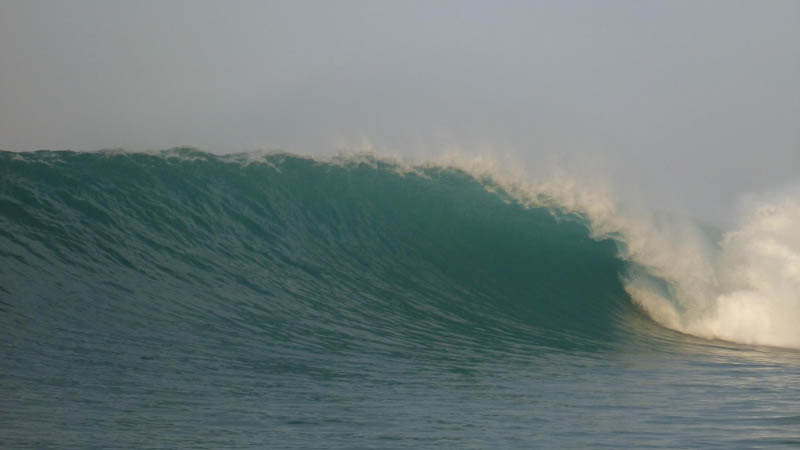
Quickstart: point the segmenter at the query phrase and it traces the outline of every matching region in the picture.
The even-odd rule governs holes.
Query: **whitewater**
[[[484,158],[445,157],[443,167],[456,167],[478,178],[487,180],[487,186],[499,186],[516,200],[529,207],[546,207],[567,214],[578,214],[586,220],[593,239],[614,239],[619,245],[619,257],[633,264],[625,278],[625,288],[633,300],[662,326],[709,339],[722,339],[743,343],[800,348],[800,255],[800,193],[794,190],[759,201],[751,199],[741,213],[735,229],[723,232],[686,217],[661,215],[641,207],[634,209],[622,205],[607,185],[585,184],[563,172],[541,182],[530,182],[524,174],[511,174]]]
[[[733,227],[726,229],[622,199],[610,184],[559,171],[536,176],[491,157],[455,154],[415,161],[362,152],[322,158],[283,153],[210,154],[187,147],[155,152],[0,152],[0,378],[0,444],[5,448],[206,448],[633,447],[752,447],[800,445],[800,216],[800,194],[795,189],[748,199]]]
[[[494,156],[468,156],[451,153],[429,162],[411,163],[395,158],[384,158],[400,173],[413,173],[423,167],[461,170],[473,177],[491,191],[498,190],[528,208],[547,208],[555,213],[576,215],[585,220],[592,237],[597,240],[611,239],[618,243],[619,257],[632,264],[624,276],[625,290],[660,325],[682,332],[710,339],[721,339],[744,343],[800,348],[800,253],[800,192],[791,191],[760,201],[751,200],[741,213],[735,228],[725,232],[684,216],[660,214],[639,205],[635,209],[622,204],[607,183],[584,182],[560,170],[540,181],[532,181],[526,172],[503,166]],[[364,162],[378,157],[374,152],[340,158],[339,163]]]

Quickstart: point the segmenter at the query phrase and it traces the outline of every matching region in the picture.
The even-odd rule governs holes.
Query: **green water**
[[[323,448],[738,447],[800,445],[800,355],[798,351],[698,339],[660,327],[631,302],[620,281],[630,267],[617,256],[620,242],[591,239],[582,217],[520,204],[490,180],[479,180],[461,170],[433,165],[407,170],[372,157],[323,162],[287,154],[215,156],[187,148],[150,154],[47,152],[0,154],[0,448]]]

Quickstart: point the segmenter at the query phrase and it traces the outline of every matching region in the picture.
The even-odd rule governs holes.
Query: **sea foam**
[[[661,325],[688,334],[710,339],[719,339],[748,344],[800,348],[800,199],[800,194],[796,191],[760,200],[752,199],[743,207],[735,226],[727,231],[716,230],[687,217],[654,212],[640,205],[633,206],[620,201],[609,183],[596,180],[588,182],[556,169],[552,175],[538,179],[529,177],[518,163],[508,166],[491,155],[466,156],[451,152],[430,164],[465,170],[492,190],[501,189],[516,200],[531,207],[548,207],[566,214],[576,214],[585,218],[594,239],[614,239],[618,244],[619,256],[629,263],[629,270],[622,276],[626,290],[636,304]]]

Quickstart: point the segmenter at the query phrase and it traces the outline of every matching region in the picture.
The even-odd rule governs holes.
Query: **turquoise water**
[[[695,337],[660,326],[630,296],[625,285],[632,264],[620,256],[624,242],[595,236],[583,216],[525,204],[489,179],[479,179],[459,169],[431,165],[408,170],[372,157],[323,162],[288,154],[215,156],[185,148],[150,154],[49,152],[0,154],[0,448],[390,448],[671,447],[720,448],[800,445],[800,351]]]

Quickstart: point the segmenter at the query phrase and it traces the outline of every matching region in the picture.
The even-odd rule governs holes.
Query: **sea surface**
[[[434,163],[406,164],[371,154],[323,159],[276,153],[220,156],[184,148],[155,152],[0,152],[0,449],[202,448],[215,449],[268,448],[735,448],[800,446],[800,316],[796,261],[797,223],[771,220],[792,215],[792,205],[762,209],[732,232],[651,215],[637,223],[623,208],[566,183],[524,185],[463,164]]]

